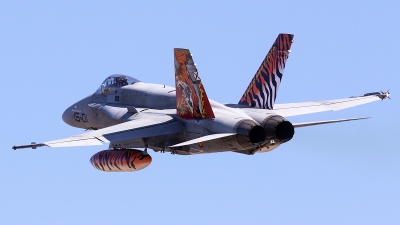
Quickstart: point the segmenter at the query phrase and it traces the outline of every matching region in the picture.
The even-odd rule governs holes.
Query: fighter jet
[[[173,154],[186,155],[221,152],[232,152],[250,155],[271,151],[292,139],[296,128],[363,119],[367,118],[355,118],[297,123],[292,124],[287,118],[292,116],[343,109],[389,98],[389,92],[372,92],[359,96],[327,101],[280,104],[274,104],[293,41],[294,34],[279,34],[244,93],[237,104],[222,104],[208,98],[189,49],[174,48],[175,87],[142,82],[137,79],[124,75],[112,75],[106,78],[97,90],[91,95],[77,102],[66,109],[62,116],[63,121],[71,126],[92,131],[67,138],[29,145],[13,146],[14,150],[22,148],[57,147],[87,146],[108,144],[108,148],[93,155],[90,160],[94,168],[105,172],[135,171],[145,168],[151,163],[151,157],[146,149],[152,149],[156,152],[169,152]]]

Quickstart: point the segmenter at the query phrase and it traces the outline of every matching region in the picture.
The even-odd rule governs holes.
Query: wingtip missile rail
[[[381,91],[379,92],[373,92],[367,93],[361,96],[351,96],[350,98],[364,97],[369,96],[376,96],[380,98],[382,100],[387,99],[391,99],[389,90],[386,92]]]
[[[390,89],[386,92],[381,91],[379,92],[373,92],[364,94],[363,96],[369,96],[374,95],[382,99],[382,100],[387,98],[390,99],[391,99],[390,96]]]

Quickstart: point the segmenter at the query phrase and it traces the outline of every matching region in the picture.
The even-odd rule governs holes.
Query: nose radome
[[[65,123],[72,126],[72,112],[70,108],[67,108],[62,115],[62,118]]]

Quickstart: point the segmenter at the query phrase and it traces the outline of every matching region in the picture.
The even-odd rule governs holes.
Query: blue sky
[[[186,1],[69,1],[65,2],[43,1],[1,1],[0,6],[0,60],[2,105],[1,116],[2,137],[0,156],[0,224],[236,224],[398,224],[400,220],[400,179],[399,98],[400,82],[399,39],[400,3],[396,1],[262,1],[230,2],[200,1],[195,3]],[[84,132],[67,125],[60,119],[64,109],[85,96],[92,94],[108,75],[116,73],[126,74],[146,82],[173,85],[173,47],[190,48],[209,97],[224,103],[237,103],[278,33],[294,33],[295,39],[276,102],[282,103],[343,98],[368,92],[391,89],[393,100],[378,102],[346,110],[288,118],[293,122],[300,122],[368,116],[373,117],[367,120],[297,129],[293,139],[272,152],[250,156],[232,153],[181,156],[151,152],[154,162],[144,170],[136,173],[102,173],[92,168],[88,159],[95,153],[108,147],[46,148],[12,151],[11,145],[52,140]]]

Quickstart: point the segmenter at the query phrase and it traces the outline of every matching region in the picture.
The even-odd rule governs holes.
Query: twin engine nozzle
[[[293,137],[294,133],[294,128],[292,124],[284,118],[280,116],[276,115],[271,115],[266,118],[258,125],[255,121],[249,120],[244,120],[239,123],[236,129],[238,143],[243,147],[246,148],[250,147],[255,144],[262,144],[272,141],[282,143],[289,141]]]

